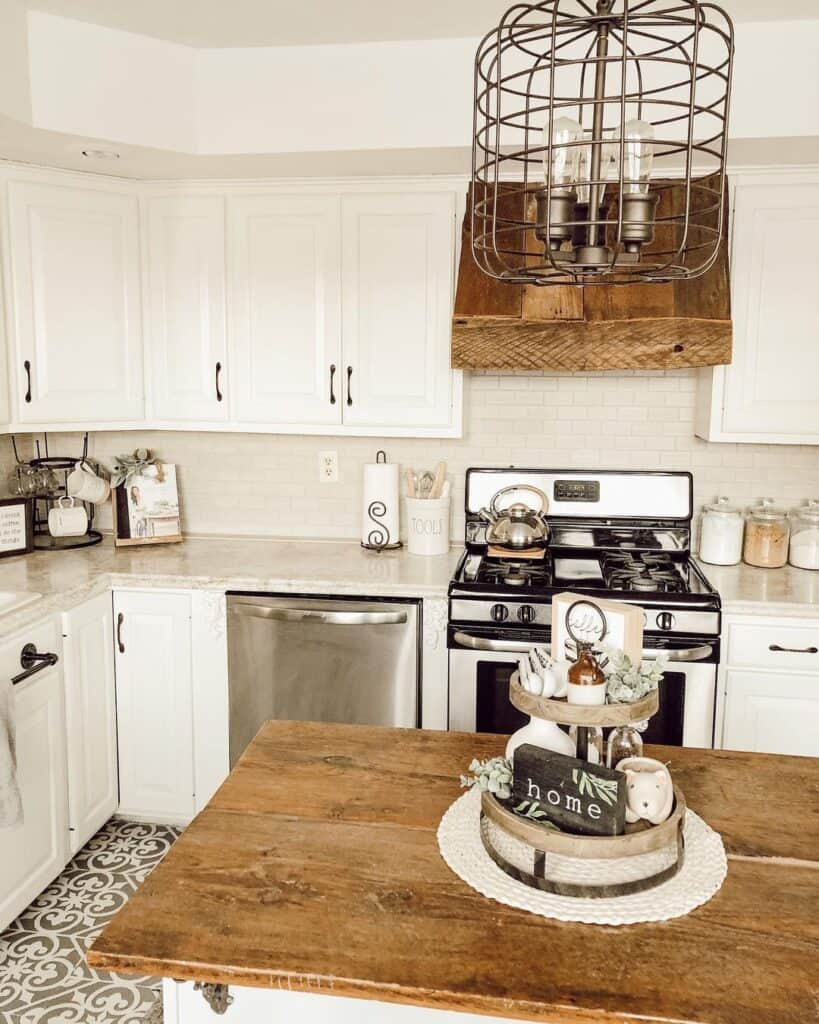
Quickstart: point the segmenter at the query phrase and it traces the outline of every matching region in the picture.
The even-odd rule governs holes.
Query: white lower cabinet
[[[156,822],[185,823],[195,814],[191,637],[191,599],[188,593],[149,591],[118,591],[114,593],[114,626],[119,760],[120,814]]]
[[[107,592],[62,615],[68,767],[70,848],[72,855],[85,844],[116,810],[118,802],[118,784],[116,711],[111,593]]]
[[[0,930],[10,923],[62,870],[69,858],[64,697],[62,667],[59,663],[43,668],[12,686],[10,701],[16,734],[17,778],[22,797],[24,821],[16,826],[0,830]],[[26,631],[0,648],[0,671],[5,681],[21,673],[20,655],[24,643],[34,643],[39,652],[59,652],[59,637],[53,622]]]
[[[724,616],[725,662],[721,670],[723,698],[722,748],[777,754],[819,756],[819,620],[781,619],[751,616]]]
[[[791,675],[737,670],[729,670],[726,674],[726,698],[723,747],[728,749],[819,757],[819,674],[812,675],[796,674]]]

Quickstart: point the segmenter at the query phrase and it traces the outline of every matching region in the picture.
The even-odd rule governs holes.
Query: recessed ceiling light
[[[119,159],[120,155],[117,151],[96,148],[82,149],[82,155],[88,158],[104,160]]]

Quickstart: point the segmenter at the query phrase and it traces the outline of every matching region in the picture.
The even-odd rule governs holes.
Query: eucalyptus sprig
[[[151,451],[147,449],[137,449],[130,455],[118,455],[114,459],[111,475],[111,487],[116,487],[124,483],[127,484],[133,476],[143,474],[148,467],[153,466],[158,467],[158,477],[161,483],[162,477],[161,461],[153,456]]]
[[[510,762],[505,757],[496,757],[482,761],[474,758],[469,765],[469,771],[473,773],[472,777],[461,774],[460,781],[462,788],[468,788],[477,785],[480,790],[490,792],[499,799],[504,800],[511,796],[513,775]]]
[[[605,648],[608,657],[606,687],[606,703],[633,703],[641,699],[658,687],[661,678],[666,669],[668,660],[667,655],[660,653],[656,659],[634,664],[625,652],[616,648]]]

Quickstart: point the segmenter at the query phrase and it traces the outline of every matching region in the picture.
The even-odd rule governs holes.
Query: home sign
[[[515,750],[512,806],[515,812],[534,821],[551,821],[562,830],[590,835],[619,835],[625,830],[626,778],[623,773],[526,743]]]

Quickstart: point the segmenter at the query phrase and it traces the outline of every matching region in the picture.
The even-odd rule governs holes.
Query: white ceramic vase
[[[524,744],[529,744],[570,756],[575,756],[576,751],[575,744],[566,732],[555,722],[532,716],[529,722],[511,735],[507,743],[505,755],[508,760],[513,761],[515,749]]]

